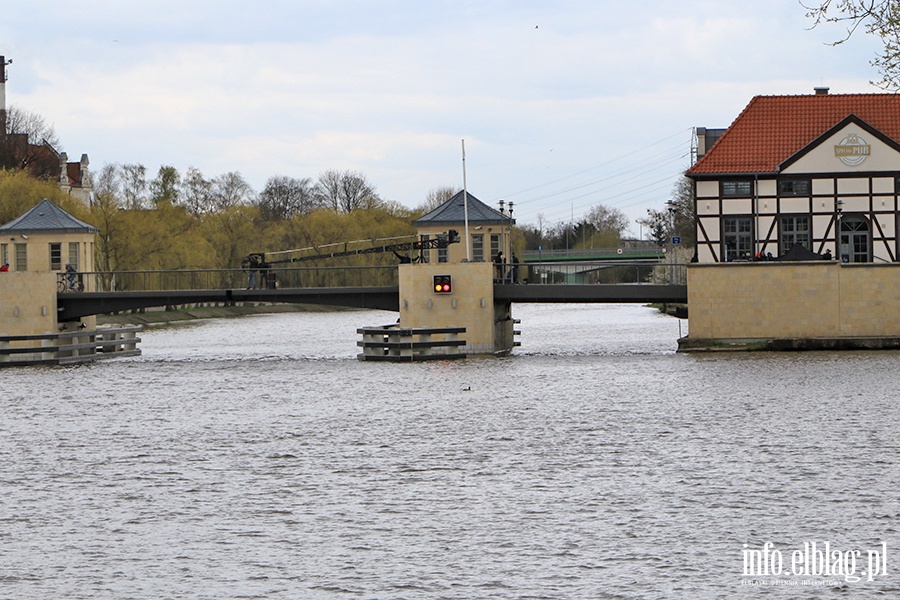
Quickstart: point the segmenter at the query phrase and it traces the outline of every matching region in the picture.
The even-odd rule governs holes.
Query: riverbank
[[[163,325],[169,323],[216,318],[233,318],[258,314],[307,312],[340,312],[357,309],[321,305],[301,304],[242,303],[242,304],[227,305],[194,306],[179,308],[174,310],[154,309],[97,316],[97,323],[103,325]]]

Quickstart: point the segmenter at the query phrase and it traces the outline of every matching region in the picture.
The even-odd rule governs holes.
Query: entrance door
[[[858,216],[846,216],[841,221],[840,248],[840,260],[844,262],[870,262],[870,235],[868,222],[864,217]]]

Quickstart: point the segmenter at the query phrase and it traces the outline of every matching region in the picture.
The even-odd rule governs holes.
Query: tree
[[[11,105],[6,111],[7,119],[6,131],[0,135],[0,168],[26,170],[34,176],[46,179],[54,177],[59,173],[60,158],[57,152],[59,143],[53,128],[39,115]]]
[[[681,243],[683,247],[692,247],[696,241],[695,198],[693,181],[687,177],[681,177],[676,183],[673,191],[673,195],[669,205],[673,212],[674,222],[674,234],[681,237]]]
[[[361,173],[353,171],[345,171],[327,170],[320,175],[316,188],[316,196],[322,203],[336,211],[349,212],[361,208],[371,208],[378,205],[381,201],[374,188]]]
[[[518,227],[524,240],[524,249],[529,250],[537,250],[543,243],[543,232],[536,226],[527,224]]]
[[[156,178],[149,182],[150,201],[153,206],[159,206],[160,203],[165,202],[174,205],[178,204],[180,193],[181,175],[175,167],[164,165],[159,168]]]
[[[120,166],[120,175],[121,189],[126,208],[133,210],[137,210],[143,208],[147,199],[146,194],[148,185],[146,179],[146,168],[140,164],[125,164]]]
[[[119,170],[115,164],[106,164],[99,172],[94,175],[94,203],[93,214],[95,222],[100,230],[96,247],[97,271],[112,271],[118,268],[120,255],[124,241],[121,237],[123,228],[120,210],[122,203],[120,193],[120,179]]]
[[[318,205],[314,187],[310,178],[297,179],[285,176],[274,176],[269,178],[264,188],[257,197],[256,204],[263,219],[272,221],[289,219],[298,214],[305,214],[315,209]]]
[[[189,167],[186,172],[182,180],[181,193],[181,198],[184,205],[192,214],[197,215],[203,214],[211,210],[212,206],[211,195],[212,197],[212,183],[204,177],[201,171],[194,167]]]
[[[825,24],[841,24],[846,26],[846,34],[831,45],[839,45],[847,41],[861,28],[867,33],[881,38],[883,45],[882,53],[871,61],[871,65],[877,68],[881,76],[881,80],[875,83],[885,89],[900,90],[900,3],[896,0],[824,0],[819,4],[807,5],[801,1],[801,5],[807,10],[807,17],[813,20],[813,28]]]
[[[423,214],[431,211],[443,204],[455,195],[459,191],[455,188],[450,186],[441,186],[432,189],[427,194],[425,200],[419,209]]]
[[[648,216],[641,220],[641,224],[647,229],[647,234],[658,246],[662,247],[667,244],[671,223],[671,217],[668,211],[660,211],[652,209],[648,209]]]
[[[253,189],[236,170],[216,177],[211,181],[210,194],[211,210],[220,211],[240,205],[247,205],[253,195]]]
[[[619,209],[607,207],[599,203],[592,208],[583,219],[589,224],[599,233],[614,235],[618,238],[628,228],[628,219],[624,213]]]
[[[87,220],[89,215],[85,206],[79,201],[75,200],[59,189],[55,182],[37,178],[27,172],[20,170],[0,170],[0,223],[7,223],[25,212],[45,199],[50,200],[68,212],[83,220]]]
[[[688,248],[694,245],[696,238],[694,188],[692,180],[686,177],[682,177],[675,183],[672,198],[666,202],[666,208],[662,210],[649,209],[647,218],[641,220],[642,225],[648,229],[649,235],[660,247],[669,243],[670,236],[675,235],[680,236],[682,247]]]

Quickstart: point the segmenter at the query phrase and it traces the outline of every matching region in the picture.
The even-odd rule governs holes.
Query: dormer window
[[[731,181],[725,181],[721,182],[721,195],[724,197],[750,197],[752,194],[752,181],[748,180],[733,180]]]

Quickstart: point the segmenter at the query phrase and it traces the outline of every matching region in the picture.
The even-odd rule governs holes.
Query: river
[[[68,367],[0,370],[0,598],[462,598],[749,598],[758,596],[835,598],[900,597],[898,433],[897,352],[675,354],[680,322],[638,305],[514,305],[522,346],[510,357],[407,364],[356,361],[356,327],[392,323],[395,314],[366,311],[264,315],[144,329],[141,357]]]

